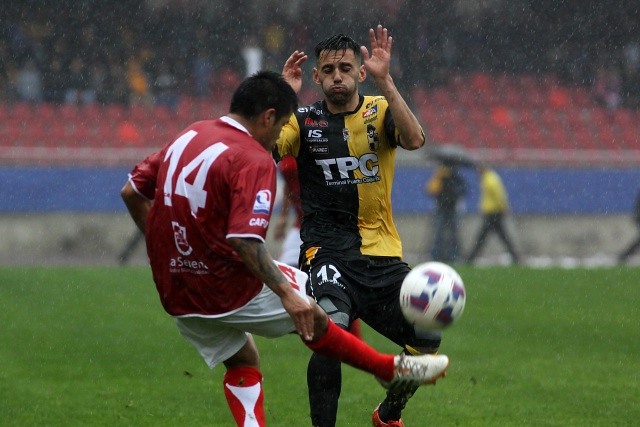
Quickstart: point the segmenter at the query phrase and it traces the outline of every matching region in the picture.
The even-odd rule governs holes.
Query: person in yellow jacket
[[[485,244],[487,236],[491,233],[495,233],[501,239],[511,256],[513,263],[520,263],[520,258],[505,225],[505,219],[510,210],[507,193],[500,177],[496,171],[484,165],[478,165],[477,170],[480,176],[480,196],[479,207],[483,218],[482,225],[479,231],[473,248],[466,259],[466,263],[473,263],[475,259]]]

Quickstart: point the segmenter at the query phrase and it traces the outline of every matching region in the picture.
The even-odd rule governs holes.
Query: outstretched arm
[[[293,320],[296,330],[303,339],[309,341],[313,339],[314,327],[313,306],[298,295],[293,289],[270,255],[263,242],[250,238],[229,238],[228,242],[242,259],[246,267],[275,293],[280,298],[285,309]]]
[[[388,33],[388,29],[378,25],[376,30],[370,28],[369,33],[371,52],[364,46],[361,47],[361,52],[367,73],[372,76],[379,89],[387,100],[397,128],[400,135],[400,145],[407,150],[414,150],[423,146],[425,142],[425,135],[418,121],[399,92],[390,74],[391,52],[393,39]]]

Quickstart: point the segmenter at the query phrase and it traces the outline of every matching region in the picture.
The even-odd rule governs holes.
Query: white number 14
[[[205,207],[207,194],[204,188],[209,169],[222,152],[229,148],[222,142],[216,143],[208,147],[181,169],[175,183],[175,193],[173,186],[173,178],[178,166],[178,161],[182,155],[186,147],[198,133],[192,130],[179,137],[169,148],[166,153],[164,161],[169,160],[169,165],[165,182],[163,187],[164,193],[164,202],[166,206],[172,206],[172,197],[174,193],[187,198],[192,212],[195,214],[199,208]],[[188,183],[185,178],[190,175],[197,168],[198,170],[193,183]]]

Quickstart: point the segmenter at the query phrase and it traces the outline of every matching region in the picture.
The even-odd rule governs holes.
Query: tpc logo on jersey
[[[257,192],[253,208],[253,214],[270,214],[272,196],[270,190],[265,189]]]
[[[187,240],[186,232],[186,228],[178,223],[179,222],[172,221],[172,226],[174,234],[174,239],[176,247],[180,254],[186,256],[190,255],[193,249],[189,244]]]

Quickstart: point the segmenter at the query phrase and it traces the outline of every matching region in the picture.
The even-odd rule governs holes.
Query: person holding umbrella
[[[466,184],[455,161],[444,160],[438,167],[432,176],[425,184],[425,192],[435,199],[436,207],[433,227],[434,231],[433,238],[429,255],[431,260],[450,263],[458,260],[460,252],[458,205],[466,193]]]

